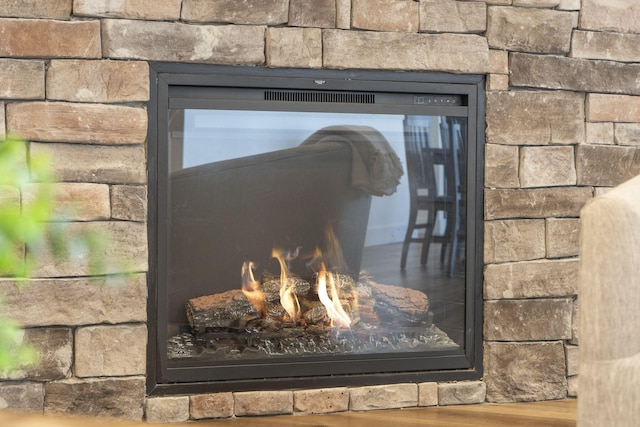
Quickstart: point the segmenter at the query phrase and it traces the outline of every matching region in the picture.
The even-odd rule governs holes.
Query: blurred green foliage
[[[42,245],[43,237],[47,230],[47,224],[53,204],[53,196],[46,185],[38,186],[33,198],[27,203],[23,203],[22,191],[30,183],[32,174],[36,174],[44,182],[51,182],[51,168],[43,158],[34,157],[28,160],[26,143],[20,139],[8,138],[0,143],[0,276],[26,277],[29,271],[25,259],[26,248]],[[18,323],[0,314],[0,372],[7,373],[36,364],[38,360],[37,352],[31,347],[22,344],[23,332]]]
[[[24,259],[24,252],[26,247],[36,247],[42,244],[42,240],[47,228],[53,204],[53,195],[46,184],[36,186],[34,195],[27,203],[22,196],[23,189],[32,182],[31,176],[36,175],[44,183],[52,181],[51,170],[46,160],[40,157],[33,157],[27,161],[27,147],[25,142],[14,138],[10,138],[0,142],[0,274],[15,276],[26,276],[28,272]]]
[[[63,221],[56,221],[56,210],[52,168],[47,158],[28,154],[28,144],[20,139],[10,137],[0,141],[0,277],[15,279],[15,286],[28,286],[29,280],[19,280],[29,277],[38,257],[49,253],[53,255],[57,261],[88,262],[89,274],[93,275],[102,274],[106,271],[105,249],[108,245],[105,236],[99,233],[85,231],[75,232]],[[5,316],[0,295],[0,376],[11,376],[11,373],[37,364],[39,356],[33,347],[23,344],[24,331],[15,321]]]

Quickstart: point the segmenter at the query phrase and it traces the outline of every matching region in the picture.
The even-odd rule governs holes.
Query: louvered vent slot
[[[375,94],[357,93],[331,92],[305,91],[276,91],[268,90],[264,92],[264,99],[268,101],[304,102],[317,103],[341,103],[364,104],[371,104],[375,103]]]

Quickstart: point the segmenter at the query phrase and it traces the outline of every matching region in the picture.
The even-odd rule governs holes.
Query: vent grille
[[[264,92],[264,99],[267,101],[304,102],[315,103],[339,103],[362,104],[375,104],[375,94],[361,93],[335,92],[307,91],[286,91],[268,90]]]

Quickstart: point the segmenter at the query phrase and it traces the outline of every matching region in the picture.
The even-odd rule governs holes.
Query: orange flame
[[[300,317],[300,304],[294,292],[295,290],[295,283],[289,278],[290,274],[286,261],[293,258],[280,249],[274,248],[272,251],[272,257],[277,259],[280,265],[281,270],[280,281],[280,303],[287,313],[292,322],[296,322]]]
[[[324,306],[331,321],[331,324],[340,327],[350,328],[351,320],[344,310],[340,302],[337,290],[336,283],[339,279],[337,275],[326,271],[324,263],[321,264],[321,269],[318,274],[318,295],[320,300]],[[328,281],[332,296],[330,298],[327,291],[327,281]]]
[[[259,289],[260,285],[260,282],[255,280],[253,273],[254,263],[245,261],[243,264],[241,272],[242,278],[242,291],[252,305],[260,315],[261,317],[265,317],[267,313],[266,300],[264,292]]]

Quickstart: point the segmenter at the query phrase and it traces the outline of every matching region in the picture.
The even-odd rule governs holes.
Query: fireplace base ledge
[[[300,390],[226,392],[194,395],[149,397],[146,401],[145,412],[147,421],[157,423],[172,423],[204,419],[295,414],[302,415],[352,411],[359,411],[467,404],[478,404],[486,402],[486,384],[482,381],[465,381],[467,382],[445,383],[430,382],[422,383],[408,383],[355,387],[340,387]]]

